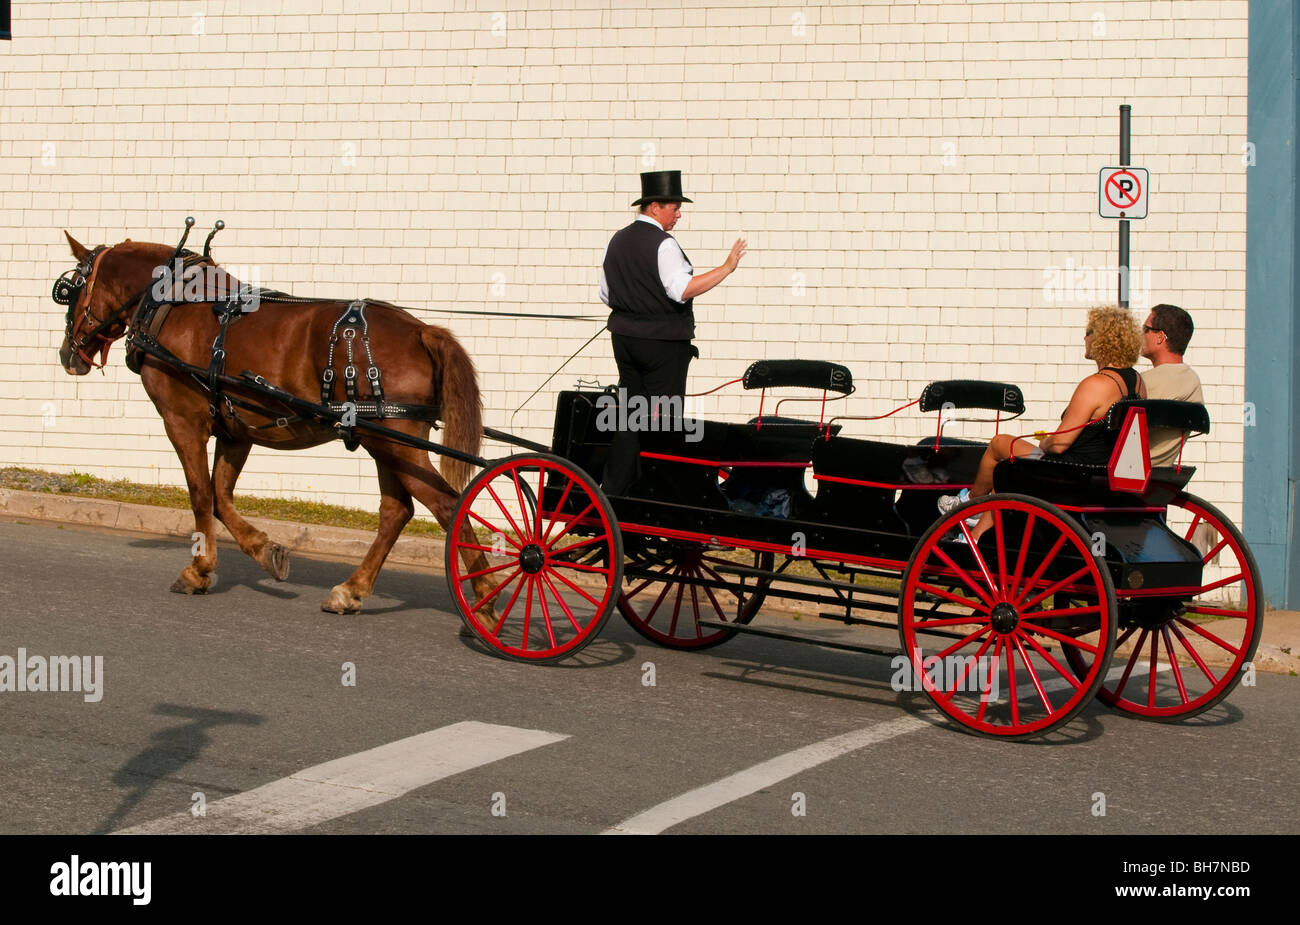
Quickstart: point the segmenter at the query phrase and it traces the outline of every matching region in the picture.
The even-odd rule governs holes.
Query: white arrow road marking
[[[317,765],[258,788],[207,804],[205,817],[193,817],[188,810],[123,830],[114,834],[272,834],[296,831],[396,799],[416,788],[508,757],[569,738],[562,734],[468,721],[451,725]]]
[[[912,732],[933,727],[933,723],[915,716],[907,716],[820,741],[784,754],[662,803],[619,823],[601,834],[658,834],[673,826],[756,792],[803,771],[857,750]]]

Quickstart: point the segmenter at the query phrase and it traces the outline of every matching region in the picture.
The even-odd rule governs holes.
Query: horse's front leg
[[[165,429],[182,465],[186,478],[195,524],[192,547],[193,559],[182,571],[170,590],[177,593],[192,594],[206,593],[213,584],[218,558],[215,530],[212,482],[207,469],[206,432],[185,420],[164,415]]]

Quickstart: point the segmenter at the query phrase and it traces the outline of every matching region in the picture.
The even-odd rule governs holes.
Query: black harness
[[[226,341],[230,327],[246,314],[268,304],[322,304],[323,300],[292,296],[278,291],[240,286],[236,293],[214,301],[207,292],[206,279],[195,297],[187,298],[194,270],[217,266],[208,249],[221,223],[210,234],[202,256],[183,249],[184,236],[171,261],[181,260],[179,276],[168,265],[154,272],[154,280],[109,318],[102,320],[89,313],[89,304],[83,320],[94,322],[94,328],[80,338],[73,337],[75,311],[84,291],[89,298],[98,261],[108,247],[101,245],[55,281],[51,295],[56,303],[67,306],[66,332],[71,348],[90,365],[96,365],[86,351],[97,339],[103,341],[103,356],[123,332],[127,335],[126,363],[138,375],[147,356],[191,377],[207,394],[215,433],[231,439],[230,424],[236,422],[251,430],[287,427],[303,420],[330,421],[349,450],[357,449],[356,420],[402,419],[429,422],[436,430],[440,409],[435,405],[390,402],[385,399],[380,369],[374,361],[365,312],[367,300],[345,303],[333,327],[321,383],[321,405],[326,415],[285,414],[228,393],[222,385],[232,380],[225,373]],[[209,304],[219,324],[206,370],[185,362],[161,344],[158,337],[172,309],[185,304]],[[238,382],[282,406],[284,391],[247,374]],[[345,346],[346,364],[343,369],[344,401],[335,400],[334,353],[341,335]],[[353,347],[359,332],[366,359],[365,377],[370,395],[362,397],[357,387],[358,369]],[[271,423],[254,426],[241,419],[236,407],[271,419]],[[122,325],[123,331],[111,336],[111,328]],[[130,321],[124,324],[122,318],[130,312]]]

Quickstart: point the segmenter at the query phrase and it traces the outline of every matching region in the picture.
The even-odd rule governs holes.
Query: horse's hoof
[[[171,592],[192,595],[206,594],[215,582],[216,574],[212,573],[200,577],[191,566],[183,570],[181,574],[170,588]]]
[[[289,575],[290,561],[290,551],[282,545],[268,541],[263,550],[262,554],[259,558],[259,564],[278,581],[285,581]]]
[[[321,605],[322,611],[340,614],[354,614],[361,611],[361,599],[347,591],[340,585],[332,589],[329,597]]]

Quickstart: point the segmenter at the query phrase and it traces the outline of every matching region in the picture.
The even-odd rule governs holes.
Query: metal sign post
[[[1118,300],[1120,307],[1129,308],[1129,261],[1130,257],[1129,220],[1125,218],[1119,218],[1118,257]],[[1120,107],[1119,164],[1123,167],[1130,166],[1131,149],[1130,144],[1130,126],[1131,106],[1123,103]]]

